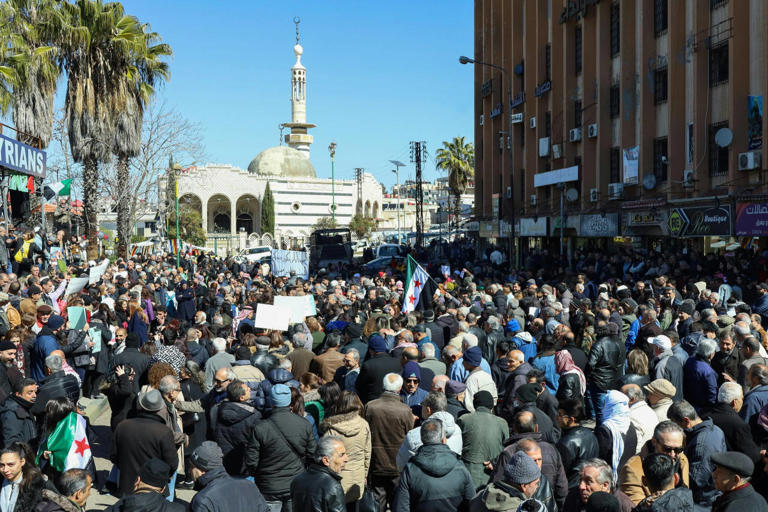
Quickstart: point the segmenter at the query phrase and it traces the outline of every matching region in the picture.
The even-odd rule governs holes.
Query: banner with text
[[[738,203],[736,207],[735,232],[735,236],[768,236],[768,203]]]
[[[304,279],[309,279],[309,266],[308,253],[304,251],[296,251],[277,249],[272,249],[272,271],[274,276],[282,277],[286,277],[290,276],[291,271],[295,272],[295,275]]]

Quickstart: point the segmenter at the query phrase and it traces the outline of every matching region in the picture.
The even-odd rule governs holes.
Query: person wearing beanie
[[[212,441],[205,441],[195,449],[189,458],[192,476],[200,488],[193,498],[190,504],[190,512],[227,512],[239,510],[247,510],[257,512],[267,512],[271,509],[256,485],[252,482],[243,478],[234,478],[228,474],[224,466],[224,456],[219,445]]]
[[[677,330],[679,339],[682,340],[692,332],[691,328],[693,324],[693,320],[692,316],[695,310],[695,304],[690,300],[684,300],[678,309],[678,319]]]
[[[476,346],[470,348],[464,353],[463,362],[464,368],[470,373],[464,381],[467,387],[465,394],[465,406],[469,412],[475,411],[474,404],[474,395],[482,391],[487,391],[492,397],[493,401],[492,408],[498,398],[498,392],[496,386],[490,373],[481,369],[482,357],[482,352],[480,348]]]
[[[430,510],[451,511],[464,510],[475,494],[475,487],[471,477],[460,457],[446,445],[446,436],[444,423],[439,418],[430,418],[425,420],[419,430],[421,446],[404,468],[395,494],[393,512],[408,512],[412,510]]]
[[[17,348],[15,344],[5,339],[0,342],[0,403],[12,394],[13,386],[9,377],[8,371],[13,367],[17,354]]]
[[[502,481],[491,483],[474,498],[470,506],[470,512],[486,512],[492,510],[517,510],[522,503],[534,496],[539,485],[542,472],[536,462],[523,452],[519,451],[513,455],[504,468]]]
[[[123,351],[113,357],[112,368],[127,365],[134,369],[135,375],[133,382],[133,392],[138,394],[142,385],[146,383],[147,373],[152,359],[147,355],[139,351],[140,340],[135,333],[128,333],[122,329],[118,329],[115,336],[124,335],[124,347]]]
[[[428,394],[427,391],[419,387],[421,382],[421,367],[414,361],[409,361],[404,364],[401,374],[404,382],[403,388],[400,393],[402,401],[411,408],[416,416],[420,415],[422,402]]]
[[[30,375],[39,385],[45,377],[45,359],[55,350],[59,350],[58,336],[65,328],[66,324],[66,320],[62,317],[58,315],[51,315],[46,323],[37,335],[34,345],[30,351],[31,366],[30,371]]]
[[[304,471],[306,461],[315,452],[316,444],[312,426],[305,418],[294,413],[290,408],[292,400],[291,388],[287,384],[273,384],[269,392],[269,399],[272,405],[272,411],[270,417],[255,424],[247,440],[244,460],[246,470],[271,508],[279,510],[280,505],[285,510],[290,510],[291,504],[290,484],[295,477]]]
[[[379,334],[372,334],[368,341],[368,359],[361,364],[360,373],[355,384],[355,388],[363,404],[367,403],[382,396],[383,390],[383,380],[386,375],[390,373],[400,374],[402,369],[399,360],[390,356],[387,352],[387,344],[385,339]],[[364,355],[361,353],[361,359],[365,359]]]
[[[462,415],[457,422],[461,429],[463,445],[462,450],[462,458],[471,476],[476,490],[483,487],[490,481],[490,476],[485,469],[484,462],[495,460],[504,448],[503,442],[509,436],[509,427],[505,420],[493,414],[494,399],[490,392],[483,390],[475,394],[473,400],[474,412]]]
[[[171,469],[166,462],[157,458],[149,458],[139,469],[132,491],[124,496],[114,504],[106,508],[106,512],[143,511],[178,512],[184,512],[187,508],[180,503],[168,502],[163,494],[168,484]]]

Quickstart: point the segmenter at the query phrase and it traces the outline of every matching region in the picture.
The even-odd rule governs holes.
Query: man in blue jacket
[[[66,322],[64,318],[58,315],[51,315],[47,323],[43,326],[36,339],[31,354],[31,376],[39,385],[46,376],[44,371],[45,365],[45,359],[55,350],[59,350],[60,346],[57,340],[57,335],[65,325]]]

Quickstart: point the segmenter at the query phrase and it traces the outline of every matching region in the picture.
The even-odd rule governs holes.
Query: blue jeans
[[[601,389],[593,383],[589,383],[587,388],[591,403],[595,416],[596,427],[599,427],[603,421],[603,409],[607,392]]]
[[[168,489],[169,493],[168,497],[166,499],[167,501],[172,502],[174,501],[175,491],[175,485],[177,478],[178,473],[174,472],[172,476],[168,485]]]

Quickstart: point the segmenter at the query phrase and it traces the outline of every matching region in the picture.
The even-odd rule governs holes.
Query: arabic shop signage
[[[735,236],[768,236],[768,203],[738,203],[736,207],[735,232]]]
[[[668,226],[670,235],[677,237],[731,236],[731,216],[730,205],[717,207],[702,207],[676,208],[671,210],[668,219]]]
[[[586,15],[589,7],[598,4],[600,0],[569,0],[561,12],[560,19],[560,24],[565,23],[571,19],[578,19]]]
[[[551,90],[551,82],[552,81],[548,80],[547,81],[540,83],[542,84],[537,85],[534,91],[534,95],[535,97],[539,97],[548,92]]]
[[[600,214],[586,215],[581,215],[579,236],[584,237],[614,237],[618,235],[618,213],[608,213],[604,215]]]
[[[498,117],[503,111],[503,107],[501,103],[499,103],[491,110],[490,117],[493,118]]]
[[[511,102],[511,108],[515,108],[525,102],[525,93],[526,92],[522,91],[521,92],[513,96]]]
[[[659,226],[667,222],[667,210],[647,210],[645,211],[639,211],[628,213],[626,215],[626,226],[632,227],[645,226]]]
[[[4,167],[28,175],[40,178],[44,178],[46,174],[46,152],[0,134],[0,167]]]

